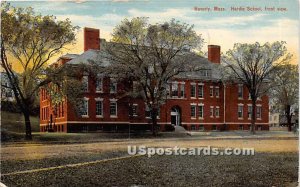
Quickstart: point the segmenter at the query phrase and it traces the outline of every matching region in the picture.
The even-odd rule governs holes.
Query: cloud
[[[77,25],[81,27],[88,27],[99,28],[101,31],[101,37],[108,38],[110,38],[110,34],[115,26],[121,22],[124,18],[125,17],[115,14],[104,14],[104,15],[100,17],[96,17],[87,15],[81,16],[83,15],[70,14],[68,15],[57,15],[57,18],[60,20],[64,20],[68,18],[69,18],[74,25]]]
[[[132,9],[128,10],[129,15],[132,17],[149,17],[152,23],[161,22],[161,20],[167,21],[173,19],[171,18],[176,18],[176,20],[180,20],[190,24],[192,24],[209,28],[223,27],[244,26],[249,25],[249,23],[258,21],[263,19],[267,15],[265,14],[257,14],[245,16],[218,17],[214,17],[208,18],[200,17],[200,15],[196,15],[194,14],[198,12],[193,12],[193,10],[188,8],[183,8],[179,9],[166,9],[165,11],[161,12],[147,11],[143,11],[136,9]]]
[[[32,4],[32,6],[36,12],[45,12],[49,10],[62,11],[62,12],[66,11],[70,9],[70,7],[66,6],[65,2],[63,1],[51,1],[51,3],[43,4],[45,3],[40,3]]]
[[[143,11],[132,8],[128,10],[127,15],[121,15],[117,13],[108,13],[98,17],[87,15],[82,16],[74,14],[64,15],[56,15],[60,19],[64,19],[68,18],[76,25],[83,27],[92,27],[100,29],[100,36],[109,40],[111,37],[110,33],[113,31],[114,27],[122,21],[125,17],[129,19],[133,17],[149,17],[150,23],[160,23],[164,21],[168,21],[173,18],[189,24],[194,24],[194,28],[198,34],[202,34],[202,36],[205,40],[206,44],[212,44],[221,45],[223,53],[224,52],[233,47],[233,43],[253,43],[257,41],[261,43],[280,41],[286,41],[288,49],[297,55],[298,51],[298,21],[293,19],[285,18],[276,19],[264,14],[258,14],[238,16],[216,17],[205,18],[199,16],[187,8],[179,9],[174,8],[167,9],[161,12],[149,11]],[[79,33],[79,43],[83,41],[82,33]]]
[[[255,14],[251,15],[218,17],[205,18],[194,14],[193,10],[186,8],[181,9],[167,9],[163,12],[143,11],[136,9],[130,9],[128,12],[131,17],[149,17],[149,21],[152,23],[167,21],[173,18],[194,25],[197,33],[202,34],[207,44],[217,44],[222,46],[224,50],[232,48],[234,43],[253,43],[257,41],[262,42],[286,41],[288,46],[297,53],[298,39],[297,40],[298,32],[298,22],[299,21],[287,18],[278,19],[267,17],[267,14]]]

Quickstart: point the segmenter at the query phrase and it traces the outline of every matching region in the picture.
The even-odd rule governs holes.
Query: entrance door
[[[177,107],[173,107],[171,110],[171,124],[175,126],[179,126],[180,124],[180,109]]]

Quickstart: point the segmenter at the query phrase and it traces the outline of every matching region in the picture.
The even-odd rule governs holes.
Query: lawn
[[[82,187],[87,186],[250,186],[286,186],[291,183],[297,181],[298,153],[258,153],[254,156],[160,156],[156,156],[149,158],[145,156],[100,163],[69,168],[68,167],[59,169],[31,173],[6,176],[2,177],[2,182],[9,186],[20,186],[24,187],[28,186],[32,187],[39,186],[78,186]],[[50,161],[55,162],[55,158]]]
[[[2,177],[2,182],[10,186],[105,186],[286,186],[297,181],[298,167],[298,138],[290,139],[218,139],[214,140],[210,139],[188,139],[184,138],[172,139],[164,138],[166,139],[137,139],[87,143],[53,144],[6,144],[2,146],[1,169],[2,174],[8,174]],[[196,147],[209,146],[222,148],[229,147],[251,147],[255,148],[255,156],[178,156],[174,155],[166,156],[154,156],[150,158],[144,156],[99,162],[104,159],[117,158],[124,156],[128,156],[127,149],[127,145],[144,145],[148,147],[171,147],[175,146],[184,147]],[[29,170],[29,173],[15,174],[9,174],[10,173]],[[31,171],[34,169],[43,169],[38,171]],[[77,165],[70,167],[69,164],[77,164]]]
[[[23,115],[20,113],[14,113],[3,111],[1,111],[1,140],[4,141],[22,140],[24,138],[25,130],[25,124]],[[31,119],[31,124],[32,132],[39,132],[39,118],[34,116],[31,116],[30,121]]]
[[[3,111],[1,111],[1,127],[2,129],[6,129],[8,131],[19,133],[24,133],[25,131],[25,127],[23,114],[19,113],[14,113]],[[32,133],[33,132],[39,132],[39,118],[35,116],[31,116],[30,120],[31,120]]]

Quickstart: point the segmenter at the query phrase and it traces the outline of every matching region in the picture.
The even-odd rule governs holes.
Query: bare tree
[[[31,132],[30,115],[30,111],[34,104],[40,87],[49,83],[51,80],[45,76],[45,68],[49,59],[55,55],[60,53],[68,44],[72,44],[75,40],[75,33],[78,28],[71,25],[71,23],[68,19],[64,21],[57,21],[54,16],[43,16],[34,12],[32,8],[15,8],[6,3],[1,3],[1,21],[2,25],[1,30],[1,67],[5,70],[17,103],[21,110],[25,118],[26,134],[26,139],[32,139]],[[18,73],[15,72],[17,68]]]
[[[233,49],[227,51],[226,55],[223,59],[229,71],[229,74],[233,77],[230,77],[246,86],[249,92],[252,102],[251,128],[251,132],[254,134],[255,133],[256,111],[256,104],[257,98],[265,94],[269,88],[268,81],[270,74],[274,69],[278,65],[290,59],[290,55],[286,55],[286,51],[285,42],[266,43],[262,45],[257,42],[253,44],[234,44]]]
[[[196,54],[191,52],[191,50],[197,48],[201,49],[204,40],[193,30],[193,26],[186,25],[174,20],[161,24],[148,24],[147,19],[145,18],[134,18],[131,20],[125,19],[114,29],[112,42],[106,47],[111,61],[112,61],[111,72],[121,79],[130,79],[134,84],[137,89],[136,92],[140,93],[151,113],[152,125],[152,131],[154,135],[157,130],[157,116],[160,106],[166,101],[166,91],[168,83],[174,76],[182,72],[197,70],[195,63],[191,63],[197,56]]]
[[[271,75],[271,80],[272,88],[270,91],[272,98],[274,104],[277,110],[282,111],[285,115],[286,118],[289,131],[293,130],[292,129],[292,121],[293,110],[297,109],[298,108],[299,86],[299,82],[298,65],[294,65],[289,63],[285,63],[281,65],[277,67],[276,67]]]

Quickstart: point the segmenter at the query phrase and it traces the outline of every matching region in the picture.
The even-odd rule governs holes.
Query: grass
[[[3,111],[1,111],[1,140],[3,141],[16,140],[21,140],[24,138],[25,130],[25,123],[24,119],[23,114],[19,113],[14,113]],[[31,116],[30,120],[31,122],[32,133],[33,132],[39,132],[39,118],[37,117]]]
[[[298,153],[259,153],[254,156],[194,156],[156,156],[149,158],[145,156],[136,158],[125,159],[76,167],[77,168],[64,168],[53,170],[47,170],[39,172],[6,176],[2,176],[2,182],[9,186],[84,186],[250,186],[286,186],[291,183],[297,181]],[[83,158],[55,158],[51,159],[38,160],[27,164],[25,160],[21,164],[30,166],[35,165],[43,165],[49,166],[57,162],[61,163],[62,159],[71,159],[80,160]],[[20,161],[15,163],[7,163],[3,166],[13,168],[15,164],[19,167]]]
[[[3,111],[1,111],[1,128],[11,132],[20,133],[24,133],[25,131],[25,124],[23,114],[19,113],[14,113]],[[30,116],[32,117],[30,118],[31,124],[32,132],[39,132],[39,119],[38,117]]]
[[[117,141],[110,141],[105,138],[105,142],[78,144],[48,144],[43,145],[39,144],[8,144],[2,146],[1,169],[1,173],[6,173],[44,168],[42,171],[11,175],[2,176],[2,182],[9,186],[124,186],[250,186],[286,186],[297,181],[298,157],[298,139],[290,140],[251,139],[221,140],[187,139],[167,139],[163,141],[154,139],[137,139]],[[164,156],[160,156],[156,155],[150,158],[146,156],[111,161],[103,163],[98,162],[93,164],[79,165],[75,167],[65,167],[52,170],[48,168],[70,164],[81,164],[86,162],[102,160],[108,158],[114,158],[128,155],[127,150],[127,145],[143,145],[147,147],[199,147],[208,146],[224,148],[227,147],[251,147],[255,148],[255,156],[204,156],[203,154],[199,156],[180,156],[176,155]],[[40,137],[57,139],[59,137],[74,140],[77,138],[95,137],[102,138],[110,134],[98,133],[74,134],[44,133]]]

